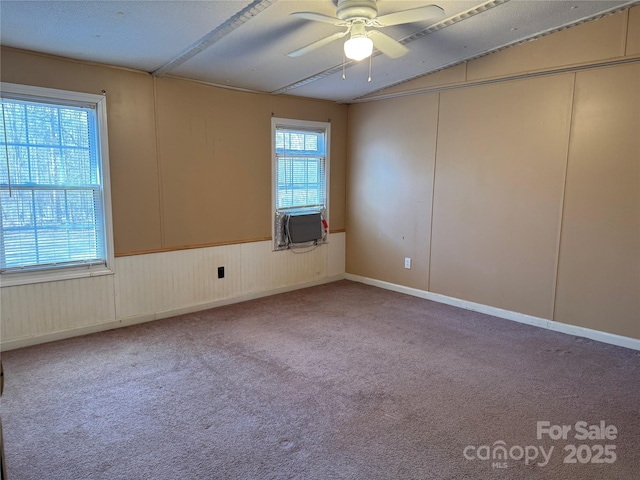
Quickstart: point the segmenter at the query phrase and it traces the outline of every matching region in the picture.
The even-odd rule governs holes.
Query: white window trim
[[[285,127],[293,129],[324,129],[326,146],[325,161],[326,214],[325,219],[330,226],[330,159],[331,137],[331,123],[327,122],[309,121],[276,117],[272,117],[271,122],[271,153],[272,157],[271,168],[272,199],[271,218],[271,229],[272,243],[276,237],[274,220],[277,209],[276,206],[276,193],[277,189],[276,168],[276,143],[275,145],[276,129],[279,127]]]
[[[75,102],[82,105],[91,104],[96,108],[98,152],[101,158],[101,170],[103,193],[103,216],[105,224],[106,248],[106,265],[64,267],[52,269],[35,270],[23,273],[10,273],[0,274],[0,288],[12,286],[48,282],[114,274],[114,267],[115,263],[113,237],[110,177],[108,145],[107,113],[106,96],[100,95],[1,82],[0,87],[0,95],[7,93],[14,95],[24,95],[28,100],[56,102],[73,104]]]

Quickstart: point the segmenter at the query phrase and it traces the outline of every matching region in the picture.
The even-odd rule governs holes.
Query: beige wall
[[[357,153],[351,156],[348,173],[349,183],[348,195],[349,217],[347,271],[355,271],[367,277],[379,278],[417,288],[426,289],[429,265],[429,235],[432,205],[431,187],[433,180],[433,164],[435,155],[438,102],[437,94],[366,104],[350,109],[351,142]],[[405,256],[413,259],[412,269],[408,271],[403,268]],[[404,115],[408,110],[412,115]]]
[[[2,47],[1,80],[7,82],[94,93],[107,92],[107,104],[115,251],[117,255],[180,248],[188,246],[254,241],[270,237],[271,182],[270,119],[272,115],[305,120],[332,120],[332,139],[330,174],[330,231],[342,231],[345,226],[346,145],[347,106],[328,102],[241,92],[170,78],[155,79],[146,73],[77,62]]]
[[[625,52],[627,56],[640,55],[640,4],[629,11],[629,15],[626,48]]]
[[[593,70],[577,74],[565,196],[564,217],[561,242],[555,319],[565,323],[575,323],[592,329],[605,330],[640,338],[640,63],[628,66]]]
[[[441,94],[433,217],[430,291],[545,318],[552,317],[556,260],[569,128],[573,75],[569,74],[445,92]]]
[[[1,54],[0,72],[2,81],[30,85],[99,94],[105,89],[107,97],[108,125],[115,251],[120,252],[161,248],[158,173],[154,119],[154,103],[152,77],[142,73],[66,61],[2,47]]]
[[[640,63],[601,67],[600,62],[637,58],[640,27],[640,6],[530,42],[374,94],[385,99],[350,106],[347,220],[347,272],[535,316],[640,339]],[[412,256],[415,270],[403,270],[403,257]],[[415,225],[409,242],[399,239]],[[524,80],[508,78],[535,73]],[[553,69],[578,68],[555,74]]]
[[[467,80],[473,80],[503,76],[515,73],[522,73],[579,64],[625,56],[626,29],[628,10],[615,14],[549,35],[540,38],[469,62],[467,69]]]

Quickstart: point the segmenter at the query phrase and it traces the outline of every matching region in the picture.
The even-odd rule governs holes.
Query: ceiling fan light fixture
[[[365,36],[358,36],[356,37],[352,37],[344,43],[344,52],[346,57],[353,60],[358,61],[362,60],[371,56],[373,49],[373,41],[369,38]]]

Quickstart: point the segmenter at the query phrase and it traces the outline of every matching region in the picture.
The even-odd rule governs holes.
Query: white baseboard
[[[184,306],[178,308],[157,312],[148,313],[119,318],[96,324],[53,332],[40,335],[36,335],[9,340],[1,343],[1,352],[65,339],[134,325],[151,321],[209,309],[287,292],[337,281],[345,278],[344,273],[315,279],[311,281],[265,290],[252,292],[239,296]]]
[[[485,305],[414,288],[408,287],[379,280],[346,273],[345,279],[374,286],[385,289],[418,297],[501,318],[575,336],[587,338],[605,343],[640,351],[640,339],[632,338],[587,328],[558,322],[551,320]]]

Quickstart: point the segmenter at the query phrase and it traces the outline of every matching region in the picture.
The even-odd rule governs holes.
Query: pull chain
[[[372,78],[371,79],[372,62],[372,55],[370,55],[369,58],[369,71],[368,82],[371,82]]]
[[[342,71],[342,79],[344,80],[346,79],[345,70],[346,57],[345,56],[344,47],[343,49],[343,54]]]

